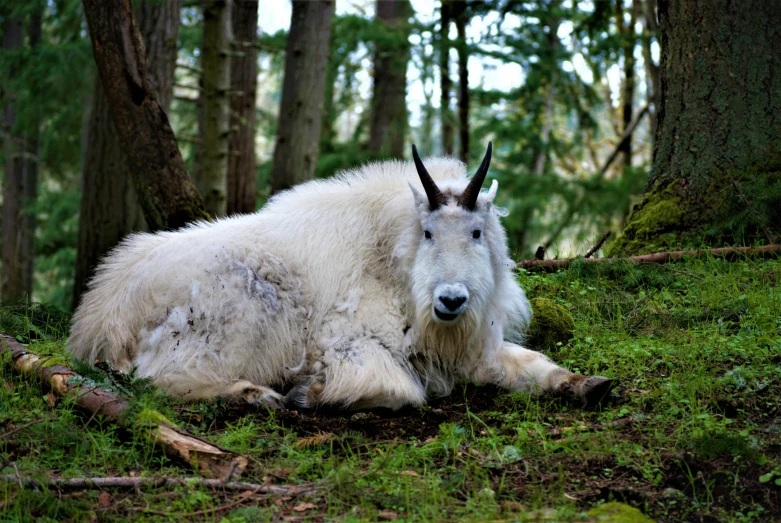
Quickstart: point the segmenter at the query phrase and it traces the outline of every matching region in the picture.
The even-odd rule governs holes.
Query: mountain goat
[[[457,381],[470,380],[533,393],[554,393],[598,402],[614,385],[613,380],[570,373],[544,356],[505,339],[518,339],[530,321],[530,306],[515,277],[498,208],[493,205],[498,183],[481,193],[491,158],[491,145],[470,182],[464,164],[452,159],[430,159],[425,167],[413,145],[414,163],[391,161],[364,166],[331,179],[311,181],[275,196],[260,212],[192,225],[179,231],[131,235],[103,261],[75,314],[68,348],[76,357],[91,361],[101,359],[126,372],[134,368],[168,393],[185,398],[223,397],[271,407],[334,405],[351,409],[425,404],[428,394],[447,395]],[[284,396],[271,388],[288,391]]]

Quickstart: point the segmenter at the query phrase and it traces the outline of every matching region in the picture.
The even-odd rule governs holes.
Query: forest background
[[[371,160],[409,157],[411,142],[425,155],[456,154],[474,168],[490,139],[496,149],[491,175],[500,181],[501,204],[511,211],[505,222],[516,258],[528,258],[539,244],[565,256],[583,251],[606,230],[618,231],[649,177],[660,60],[655,1],[568,2],[563,0],[478,2],[380,1],[342,0],[324,5],[333,13],[318,19],[321,42],[302,40],[302,45],[325,51],[297,69],[299,76],[289,90],[319,88],[322,103],[307,109],[321,125],[308,131],[284,129],[279,125],[280,103],[287,96],[318,100],[317,93],[285,93],[285,59],[291,15],[306,17],[289,2],[234,0],[232,21],[228,2],[215,2],[208,16],[197,2],[135,2],[137,21],[147,48],[148,64],[190,174],[213,216],[259,209],[272,191],[313,176],[324,177]],[[122,144],[118,143],[97,69],[80,0],[2,2],[3,46],[1,61],[4,148],[0,155],[6,211],[10,197],[19,200],[16,216],[5,215],[3,240],[15,235],[14,254],[21,269],[3,263],[4,300],[28,297],[71,310],[97,261],[128,232],[148,229],[137,201]],[[288,140],[287,158],[315,158],[310,164],[274,165],[276,136],[291,132],[309,139]],[[217,66],[208,58],[210,49],[217,51]]]

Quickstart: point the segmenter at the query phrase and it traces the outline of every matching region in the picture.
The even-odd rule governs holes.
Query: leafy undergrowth
[[[561,401],[505,393],[489,387],[467,386],[421,409],[396,412],[255,412],[221,402],[177,403],[163,397],[143,382],[117,378],[83,366],[78,369],[134,398],[135,408],[154,407],[188,430],[250,457],[251,463],[242,480],[268,484],[317,483],[315,490],[298,498],[193,487],[170,487],[115,490],[40,490],[0,481],[0,519],[4,521],[165,521],[176,519],[219,521],[369,521],[397,519],[423,521],[584,521],[590,509],[605,502],[619,501],[635,507],[656,521],[781,521],[781,261],[725,261],[700,259],[672,265],[636,267],[620,264],[576,267],[554,275],[520,274],[520,280],[531,297],[547,297],[568,309],[575,319],[574,339],[549,354],[556,361],[580,372],[620,378],[621,390],[603,406],[587,410]],[[12,373],[6,363],[0,374],[0,474],[67,478],[105,476],[185,476],[193,473],[162,455],[148,443],[96,417],[85,415],[65,400],[52,401],[33,380]],[[48,352],[61,348],[55,329],[41,323],[16,321],[14,335]],[[9,328],[7,316],[0,315],[0,329]]]

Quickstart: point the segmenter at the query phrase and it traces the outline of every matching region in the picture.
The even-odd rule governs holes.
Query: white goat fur
[[[508,389],[558,393],[578,376],[557,366],[544,356],[504,340],[524,330],[530,320],[530,306],[515,277],[498,211],[492,204],[498,184],[479,196],[475,211],[464,210],[454,203],[468,182],[465,165],[452,159],[429,159],[426,167],[450,203],[431,213],[412,163],[390,162],[372,164],[331,179],[308,182],[276,196],[260,212],[196,224],[179,231],[131,235],[102,262],[75,315],[68,349],[81,360],[101,359],[126,372],[136,365],[139,376],[148,376],[171,395],[193,398],[223,396],[278,407],[284,398],[270,387],[295,385],[292,402],[305,406],[330,404],[353,408],[383,406],[393,408],[424,403],[428,393],[447,394],[457,380],[494,382]],[[439,322],[432,313],[433,286],[444,281],[462,281],[469,290],[469,308],[456,322]],[[445,232],[424,248],[423,227],[428,224]],[[473,227],[483,228],[482,241],[472,240]]]

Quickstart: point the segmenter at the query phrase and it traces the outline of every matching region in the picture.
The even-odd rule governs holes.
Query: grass
[[[577,267],[552,275],[521,273],[520,280],[530,297],[547,297],[569,310],[575,319],[574,338],[549,353],[554,360],[580,372],[620,378],[621,394],[600,408],[585,410],[574,404],[470,385],[421,409],[396,412],[255,412],[221,402],[176,403],[139,380],[120,383],[99,369],[79,367],[90,378],[133,396],[134,409],[154,408],[187,430],[250,457],[252,463],[242,479],[256,483],[287,484],[319,482],[316,492],[296,499],[189,487],[112,490],[38,490],[0,481],[0,521],[165,521],[180,519],[233,522],[256,521],[369,521],[397,519],[421,521],[589,521],[588,511],[606,502],[619,501],[638,508],[656,521],[781,521],[781,261],[695,259],[674,265],[634,267],[622,264]],[[182,476],[194,474],[129,432],[82,413],[65,399],[52,405],[35,380],[17,375],[3,364],[0,381],[0,474],[70,477],[121,475]],[[52,355],[62,348],[63,322],[53,316],[30,318],[2,307],[0,329],[15,329],[13,334]]]

